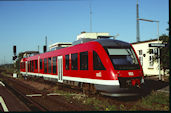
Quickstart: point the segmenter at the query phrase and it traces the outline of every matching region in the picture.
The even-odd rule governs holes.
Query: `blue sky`
[[[37,50],[39,44],[40,48],[40,52],[42,52],[45,41],[45,36],[49,37],[48,38],[48,45],[57,42],[73,42],[78,34],[83,31],[90,32],[90,16],[89,12],[90,10],[89,5],[91,2],[92,12],[92,32],[108,32],[112,35],[120,34],[117,39],[132,43],[136,41],[136,4],[137,0],[64,0],[38,1],[31,0],[21,1],[0,1],[0,64],[7,63],[12,63],[13,49],[13,45],[17,45],[17,53],[30,50]],[[169,32],[165,30],[169,27],[168,23],[169,19],[169,5],[168,0],[139,0],[139,14],[140,18],[155,20],[159,20],[159,31],[160,35],[165,34]],[[155,23],[140,21],[140,41],[151,39],[157,38],[157,24]]]

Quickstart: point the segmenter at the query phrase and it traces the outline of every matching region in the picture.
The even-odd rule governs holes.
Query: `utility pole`
[[[136,11],[136,23],[137,21],[136,28],[136,41],[139,42],[140,40],[140,36],[139,23],[139,9],[138,0],[137,0],[136,9],[137,13]]]

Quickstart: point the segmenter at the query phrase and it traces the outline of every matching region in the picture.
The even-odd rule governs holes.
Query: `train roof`
[[[128,43],[123,41],[111,39],[100,39],[96,40],[93,40],[98,42],[104,47],[114,47],[119,48],[117,47],[129,48],[130,47],[130,43]]]
[[[39,56],[44,57],[51,55],[54,55],[56,51],[58,51],[58,54],[62,54],[64,50],[66,53],[66,51],[75,50],[79,48],[80,49],[79,47],[82,46],[80,47],[85,47],[85,44],[88,45],[86,44],[91,45],[93,41],[94,42],[98,42],[101,46],[106,47],[110,47],[119,48],[117,47],[122,48],[129,48],[131,46],[130,43],[125,42],[123,41],[111,39],[99,39],[91,41],[84,43],[78,44],[74,46],[68,47],[58,50],[50,51],[45,53],[35,55],[35,56],[28,57],[28,61],[31,57],[31,59],[35,59]]]

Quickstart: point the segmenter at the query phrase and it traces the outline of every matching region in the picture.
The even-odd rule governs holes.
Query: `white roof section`
[[[109,33],[101,32],[87,33],[89,32],[84,32],[79,35],[77,35],[77,40],[84,38],[97,39],[98,36],[110,36]]]
[[[67,47],[72,45],[72,42],[58,42],[56,43],[52,44],[48,47],[50,48],[57,47]]]

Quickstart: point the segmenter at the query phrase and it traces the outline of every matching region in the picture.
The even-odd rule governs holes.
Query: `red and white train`
[[[143,71],[138,58],[136,54],[134,49],[131,44],[122,41],[110,39],[98,39],[95,40],[65,48],[44,53],[22,59],[20,66],[21,67],[20,71],[22,75],[27,76],[37,76],[56,80],[56,82],[72,84],[75,84],[84,89],[87,89],[91,91],[95,90],[100,92],[105,95],[116,96],[132,95],[137,94],[137,90],[141,90],[141,86],[144,82],[144,78]]]

